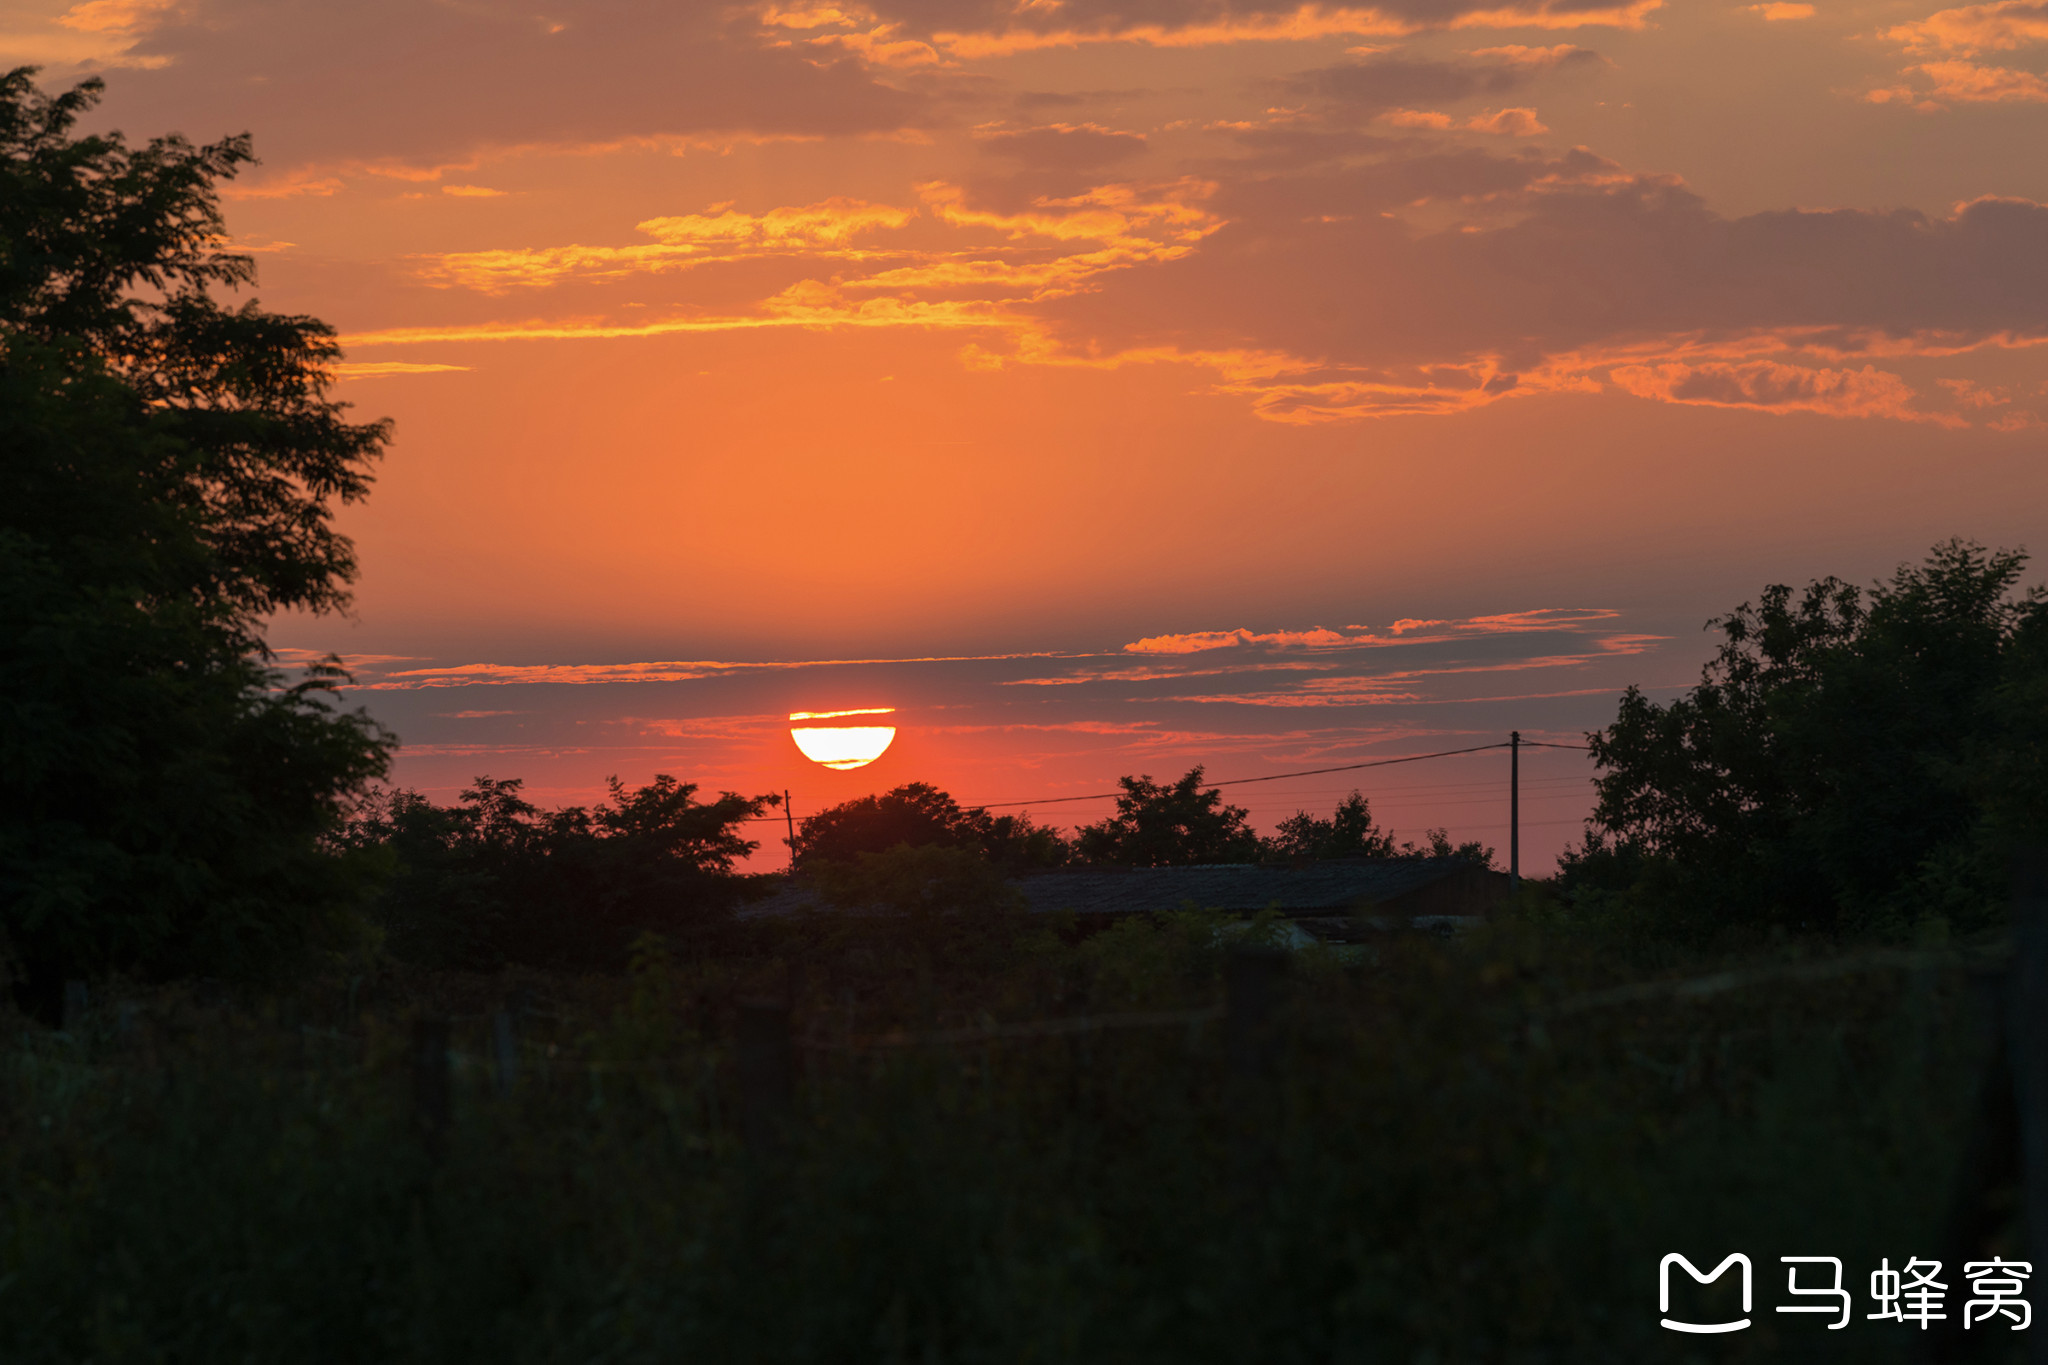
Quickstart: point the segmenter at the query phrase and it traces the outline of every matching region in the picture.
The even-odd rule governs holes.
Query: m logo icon
[[[1660,1313],[1670,1313],[1670,1287],[1671,1269],[1674,1264],[1683,1267],[1696,1283],[1705,1284],[1715,1281],[1732,1265],[1739,1264],[1741,1268],[1742,1310],[1746,1315],[1752,1309],[1752,1266],[1748,1257],[1740,1253],[1729,1254],[1711,1273],[1703,1273],[1681,1254],[1673,1253],[1665,1256],[1660,1264],[1659,1279]],[[1667,1329],[1686,1333],[1715,1334],[1744,1329],[1751,1325],[1747,1317],[1731,1322],[1701,1324],[1676,1321],[1666,1316],[1661,1319],[1661,1325]]]

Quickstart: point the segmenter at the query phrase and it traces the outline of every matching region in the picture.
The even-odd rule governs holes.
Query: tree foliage
[[[1999,898],[2005,854],[2017,840],[2040,836],[2048,688],[2048,600],[2040,590],[2018,591],[2026,556],[1951,540],[1867,592],[1831,577],[1798,591],[1780,584],[1712,623],[1726,638],[1697,688],[1662,706],[1630,687],[1613,725],[1589,737],[1600,775],[1594,835],[1566,865],[1570,883],[1582,890],[1627,891],[1710,920],[1779,923],[1816,929],[1896,928],[1923,916],[1980,919]]]
[[[1336,805],[1329,819],[1316,818],[1303,810],[1281,821],[1268,845],[1269,855],[1287,860],[1398,856],[1393,837],[1379,827],[1371,813],[1369,801],[1356,789]]]
[[[856,798],[805,818],[797,830],[794,853],[798,867],[856,863],[862,854],[881,854],[898,847],[938,847],[969,851],[1004,870],[1017,871],[1060,866],[1072,857],[1071,845],[1053,829],[1033,823],[1026,814],[992,815],[984,808],[964,808],[949,794],[927,783],[911,782],[883,794]]]
[[[100,97],[98,80],[47,97],[24,68],[0,75],[0,477],[0,824],[0,927],[38,1002],[64,977],[105,971],[229,973],[256,968],[306,943],[348,890],[321,842],[343,797],[382,769],[390,741],[365,718],[335,705],[338,665],[316,666],[293,684],[271,669],[260,621],[276,611],[342,608],[356,567],[350,543],[331,524],[335,506],[364,497],[388,425],[350,422],[326,393],[337,344],[318,320],[220,304],[210,291],[252,282],[250,259],[227,251],[216,186],[253,159],[246,136],[197,147],[174,135],[131,148],[119,134],[75,136],[75,123]]]
[[[387,862],[386,877],[373,909],[395,957],[434,967],[494,970],[510,963],[563,970],[619,968],[634,940],[644,933],[688,937],[718,930],[741,893],[734,867],[759,846],[735,828],[781,802],[778,796],[746,798],[728,792],[707,803],[696,799],[697,786],[660,774],[651,784],[630,790],[614,776],[605,802],[543,811],[523,798],[521,780],[478,777],[453,806],[439,806],[413,790],[379,791],[364,802],[338,838],[348,847],[376,853]]]
[[[1250,825],[1248,810],[1226,804],[1218,790],[1202,788],[1204,769],[1199,765],[1171,784],[1156,783],[1147,775],[1120,777],[1115,814],[1100,822],[1077,829],[1077,850],[1085,861],[1111,865],[1144,866],[1255,862],[1261,857],[1262,843]]]

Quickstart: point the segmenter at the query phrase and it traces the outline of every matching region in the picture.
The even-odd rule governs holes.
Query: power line
[[[1204,789],[1259,783],[1309,776],[1355,771],[1512,747],[1507,743],[1497,743],[1330,767],[1237,779],[1229,779],[1201,784]],[[1122,792],[1106,792],[1083,795],[999,802],[963,803],[966,809],[997,809],[1117,798],[1126,794]],[[1584,751],[1589,751],[1589,746],[1527,740],[1519,741],[1523,747],[1543,747]],[[787,817],[769,816],[744,820],[735,823],[779,822]]]
[[[1422,754],[1309,770],[1240,779],[1202,783],[1204,789],[1280,780],[1290,778],[1366,769],[1510,747],[1507,743],[1495,743],[1456,750]],[[994,803],[978,803],[979,807],[985,809],[1114,798],[1126,794],[1121,792]]]

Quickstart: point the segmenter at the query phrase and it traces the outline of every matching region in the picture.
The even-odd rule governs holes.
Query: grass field
[[[1292,954],[1269,1033],[1247,1033],[1222,1010],[1231,930],[1193,911],[1079,940],[1018,919],[776,928],[712,954],[645,948],[626,978],[434,977],[367,966],[268,997],[182,990],[107,996],[70,1035],[11,1022],[0,1077],[0,1357],[10,1362],[739,1361],[951,1362],[1908,1360],[1917,1331],[1864,1320],[1868,1271],[1939,1250],[1990,1042],[1978,950],[1827,956],[1783,944],[1734,956],[1645,958],[1555,927],[1511,921],[1457,941],[1393,935],[1348,956],[1320,947]],[[1724,1337],[1681,1337],[1658,1327],[1657,1264],[1673,1250],[1706,1267],[1739,1250],[1757,1265],[1755,1326]],[[765,1130],[734,1065],[737,1003],[757,996],[788,1001],[798,1063],[786,1122]],[[1841,1256],[1857,1304],[1847,1331],[1771,1311],[1786,1300],[1780,1255]],[[420,1017],[449,1019],[452,1087],[444,1130],[430,1094],[423,1128],[413,1028]],[[516,1006],[517,1076],[502,1084],[492,1016]],[[2024,1334],[1972,1332],[2000,1360]]]

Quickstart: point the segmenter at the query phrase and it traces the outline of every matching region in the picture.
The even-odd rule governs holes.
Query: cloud
[[[1593,27],[1639,28],[1662,0],[1399,0],[1368,6],[1260,2],[1256,0],[1208,0],[1169,6],[1147,0],[891,0],[878,0],[871,6],[842,8],[830,26],[851,33],[873,32],[921,38],[950,59],[967,60],[1108,43],[1180,48],[1250,43],[1313,42],[1332,38],[1398,35],[1445,29],[1523,28],[1565,30]]]
[[[1738,364],[1712,363],[1693,365],[1680,363],[1615,367],[1610,375],[1625,392],[1666,402],[1776,412],[1807,412],[1836,417],[1883,417],[1907,420],[1940,420],[1933,415],[1914,410],[1915,392],[1900,376],[1865,366],[1858,371],[1803,367],[1766,361]]]
[[[1979,64],[1963,60],[1949,60],[1922,64],[1908,69],[1926,76],[1931,85],[1928,97],[1968,103],[2048,102],[2048,80],[2029,72]]]
[[[1791,3],[1786,0],[1774,0],[1774,3],[1753,4],[1747,7],[1750,12],[1757,14],[1767,22],[1775,22],[1808,19],[1816,13],[1814,5],[1807,3]]]
[[[902,328],[966,334],[968,366],[1188,367],[1268,421],[1298,424],[1469,411],[1515,395],[1616,391],[1656,401],[1920,421],[1968,421],[1950,393],[1918,394],[1890,360],[2048,342],[2048,206],[1987,197],[1935,216],[1914,211],[1794,210],[1720,216],[1674,177],[1635,172],[1583,149],[1492,151],[1470,143],[1383,136],[1315,115],[1216,133],[1238,152],[1176,181],[1127,180],[1005,204],[944,180],[918,185],[915,205],[837,199],[744,212],[730,205],[642,220],[640,243],[525,247],[418,257],[414,268],[430,283],[496,293],[678,270],[734,269],[717,308],[679,306],[664,314],[541,316],[367,330],[343,338],[348,347],[391,347],[450,341],[590,340],[784,328]],[[1472,84],[1598,60],[1580,48],[1488,48],[1428,77]],[[1534,113],[1519,108],[1472,115],[1453,129],[1527,132]]]
[[[1290,632],[1286,631],[1258,634],[1242,629],[1228,631],[1209,631],[1149,637],[1123,646],[1125,652],[1145,654],[1181,654],[1250,646],[1289,647],[1311,647],[1350,644],[1349,637],[1324,629]]]
[[[804,206],[780,207],[758,215],[734,210],[730,204],[715,205],[704,213],[648,218],[635,226],[655,242],[610,247],[577,245],[445,253],[415,257],[417,273],[429,283],[495,293],[557,284],[566,279],[615,280],[635,275],[771,256],[850,258],[845,249],[856,237],[906,225],[917,211],[837,197]]]
[[[1471,116],[1463,126],[1469,130],[1501,136],[1522,137],[1538,136],[1550,131],[1538,118],[1534,109],[1520,107],[1510,107],[1487,113]]]
[[[1716,393],[1757,408],[1905,417],[1926,412],[1906,402],[1904,380],[1861,368],[1885,356],[1940,355],[2048,340],[2048,206],[2012,199],[1978,199],[1940,217],[1909,210],[1780,210],[1726,218],[1672,177],[1638,174],[1584,151],[1499,154],[1472,148],[1391,149],[1307,130],[1271,129],[1240,135],[1247,157],[1217,169],[1219,189],[1209,206],[1224,222],[1189,255],[1112,277],[1041,308],[1049,334],[1076,354],[1178,356],[1217,371],[1216,390],[1246,397],[1264,417],[1298,423],[1470,410],[1515,394],[1599,390],[1615,366],[1636,367],[1622,391],[1664,396],[1656,365],[1690,366],[1671,393]],[[1820,367],[1798,384],[1776,371],[1707,369],[1763,362]]]
[[[1450,102],[1478,96],[1497,96],[1521,90],[1548,72],[1560,69],[1584,69],[1603,64],[1597,53],[1581,47],[1564,45],[1548,48],[1508,47],[1479,50],[1458,61],[1427,60],[1397,55],[1372,55],[1363,59],[1297,73],[1282,84],[1289,95],[1318,103],[1325,114],[1371,115],[1420,103]]]
[[[1071,658],[1071,654],[1044,651],[962,656],[919,656],[900,658],[771,660],[767,661],[637,661],[591,664],[498,664],[494,663],[432,664],[404,656],[362,656],[348,661],[359,677],[357,686],[369,690],[412,690],[449,687],[525,685],[578,686],[623,683],[674,683],[726,677],[738,674],[793,671],[829,667],[918,664],[952,664]],[[286,662],[310,662],[326,657],[313,651],[278,651],[280,659],[291,653],[307,657]],[[401,662],[422,663],[421,667],[394,669],[382,665]]]
[[[1378,115],[1376,121],[1396,127],[1442,131],[1462,130],[1502,136],[1528,137],[1541,135],[1550,131],[1537,117],[1533,108],[1511,107],[1458,120],[1444,112],[1407,109],[1394,109]]]
[[[1033,168],[1072,170],[1094,170],[1144,154],[1147,144],[1142,135],[1089,124],[1055,124],[1014,130],[996,130],[978,134],[985,150]]]
[[[590,340],[785,328],[910,328],[1004,332],[1016,338],[1001,354],[1032,355],[1039,323],[1021,308],[1088,288],[1103,275],[1185,255],[1221,223],[1200,202],[1214,187],[1192,180],[1146,186],[1112,185],[1009,212],[979,206],[959,187],[936,181],[920,186],[919,210],[841,200],[750,215],[717,205],[710,212],[645,220],[639,228],[661,241],[620,247],[577,245],[444,254],[420,258],[414,267],[427,282],[497,293],[579,280],[620,279],[645,272],[773,261],[797,278],[743,312],[694,312],[663,318],[541,318],[382,328],[343,336],[345,347],[399,346],[452,341]],[[941,247],[854,240],[905,229],[915,217],[945,233]]]
[[[2011,51],[2035,43],[2048,42],[2048,3],[2025,0],[2003,0],[1999,3],[1959,7],[1939,11],[1926,19],[1888,29],[1884,36],[1918,54],[1948,53],[1971,57],[1985,51]]]
[[[2048,3],[2019,0],[2003,0],[1999,3],[1944,9],[1921,21],[1893,27],[1882,35],[1916,56],[1937,58],[1904,68],[1900,74],[1910,81],[1917,76],[1926,88],[1917,90],[1912,84],[1873,90],[1864,97],[1873,103],[1905,103],[1926,111],[1936,111],[1951,103],[2048,103],[2048,81],[2035,72],[1970,60],[1988,52],[2007,53],[2048,41]]]
[[[1958,405],[1967,408],[1980,409],[2005,405],[2011,401],[2010,393],[2002,388],[1987,387],[1969,379],[1943,378],[1936,381],[1938,385],[1949,390],[1953,394]]]
[[[347,362],[335,364],[331,369],[336,378],[345,380],[374,378],[415,374],[451,372],[467,372],[471,367],[455,364],[388,361],[384,362]]]
[[[1351,649],[1441,642],[1466,637],[1580,629],[1618,617],[1617,610],[1602,608],[1543,608],[1453,620],[1421,620],[1405,617],[1393,623],[1384,635],[1364,626],[1351,626],[1340,632],[1321,627],[1294,631],[1255,632],[1245,629],[1186,632],[1147,637],[1122,646],[1126,654],[1179,655],[1225,650]],[[1611,637],[1617,639],[1656,639],[1647,637]]]
[[[287,172],[312,164],[350,175],[381,164],[427,169],[465,164],[491,148],[604,146],[626,140],[709,134],[848,136],[918,127],[933,118],[929,97],[879,80],[862,57],[779,43],[776,30],[710,5],[675,5],[656,0],[562,0],[541,13],[507,3],[419,4],[406,0],[353,0],[346,4],[277,4],[264,0],[183,0],[167,7],[98,1],[73,12],[81,22],[122,23],[129,40],[113,63],[132,68],[109,87],[106,113],[121,127],[177,127],[200,139],[253,128],[266,163]]]
[[[449,185],[445,184],[439,187],[441,194],[458,197],[485,198],[504,197],[508,192],[487,187],[471,185]]]
[[[74,6],[58,18],[57,22],[64,27],[91,33],[132,33],[173,8],[178,0],[89,0]]]

